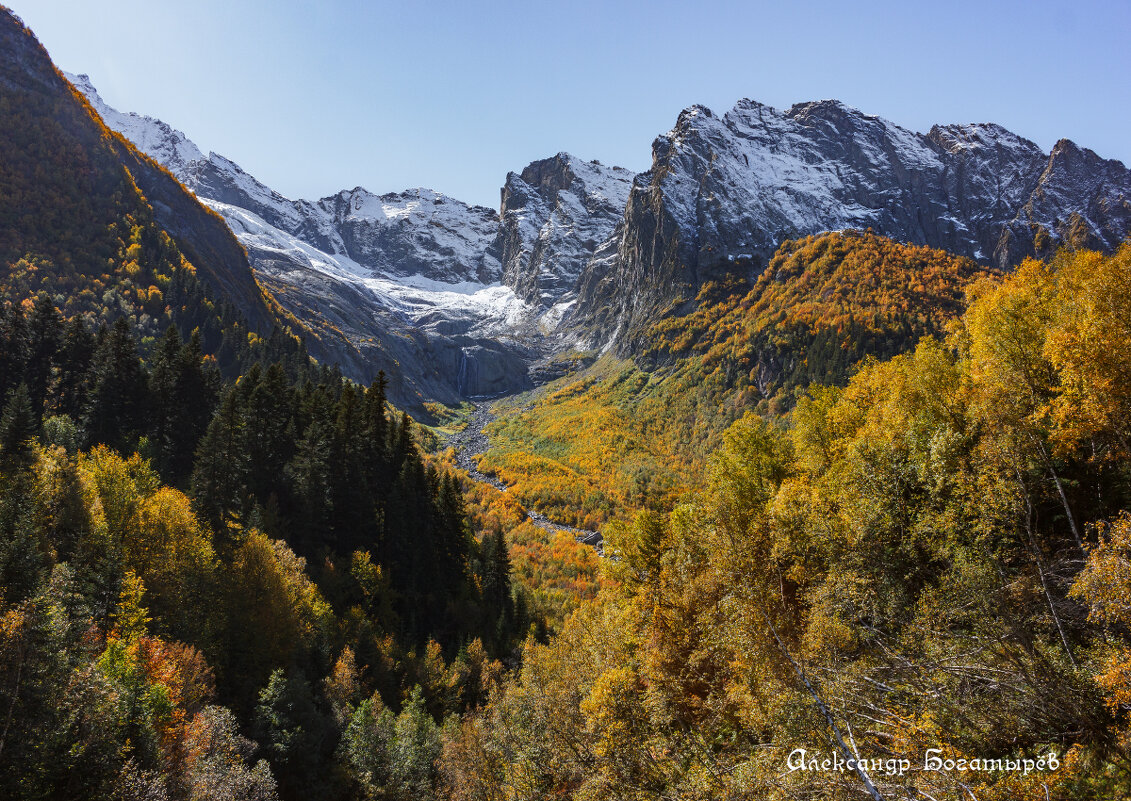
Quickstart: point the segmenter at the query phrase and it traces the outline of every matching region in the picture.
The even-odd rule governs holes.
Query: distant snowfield
[[[203,203],[223,217],[231,229],[246,247],[266,253],[274,253],[283,260],[305,266],[330,278],[363,288],[386,308],[401,315],[414,324],[420,324],[438,312],[450,319],[459,319],[473,323],[476,329],[491,330],[511,329],[536,319],[541,310],[519,299],[512,289],[497,282],[488,284],[469,282],[448,283],[417,275],[396,276],[372,270],[341,254],[329,254],[271,225],[250,210],[201,197]],[[549,327],[554,328],[560,317],[560,310],[552,309],[544,315],[552,318]],[[407,214],[412,210],[394,209],[394,213]],[[369,213],[383,208],[370,206]]]
[[[1032,251],[1033,230],[1042,229],[1053,239],[1063,237],[1073,219],[1085,223],[1092,241],[1114,249],[1131,223],[1125,198],[1131,195],[1131,171],[1062,139],[1050,153],[994,124],[937,125],[920,134],[831,100],[800,103],[782,111],[745,98],[721,116],[700,105],[683,110],[674,128],[653,141],[653,168],[641,174],[560,153],[507,175],[498,212],[421,187],[379,195],[357,186],[314,200],[286,198],[216,152],[205,154],[183,134],[157,119],[118,111],[104,104],[86,76],[68,76],[109,124],[162,164],[224,219],[252,256],[254,268],[305,294],[296,314],[334,317],[352,345],[401,336],[410,326],[447,352],[487,345],[520,361],[566,346],[602,350],[680,300],[682,277],[751,270],[785,240],[832,230],[870,228],[893,239],[938,247],[1006,268]],[[350,350],[334,343],[333,356],[353,356]]]
[[[452,289],[429,289],[413,286],[402,279],[374,278],[362,282],[375,296],[383,298],[393,307],[419,322],[426,316],[439,311],[476,320],[478,329],[508,329],[518,327],[537,315],[538,310],[517,297],[512,289],[501,284],[481,285],[473,291],[468,290],[469,284],[451,285]]]
[[[284,283],[304,284],[303,273],[351,287],[407,325],[443,336],[462,335],[526,343],[559,333],[566,315],[575,304],[577,277],[590,256],[591,243],[606,240],[626,203],[634,175],[627,170],[574,159],[563,153],[588,196],[562,190],[551,208],[535,186],[524,185],[518,175],[508,176],[524,193],[530,206],[512,212],[520,238],[515,269],[538,275],[539,291],[520,294],[503,282],[503,269],[495,250],[501,222],[497,211],[467,204],[425,187],[378,195],[363,188],[346,189],[318,200],[290,199],[278,193],[220,154],[203,152],[184,133],[152,117],[118,111],[104,102],[86,75],[66,75],[84,93],[107,124],[167,168],[205,205],[219,214],[252,255],[257,269],[275,273]],[[591,214],[591,209],[608,206],[609,214]],[[535,253],[541,254],[537,264],[527,263]]]

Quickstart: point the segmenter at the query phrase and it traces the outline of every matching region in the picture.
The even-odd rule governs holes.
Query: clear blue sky
[[[63,70],[88,73],[110,105],[159,117],[187,133],[203,150],[220,152],[287,196],[315,198],[358,185],[380,192],[425,185],[464,200],[496,207],[505,173],[562,150],[640,171],[649,167],[651,140],[671,127],[681,109],[696,102],[724,112],[741,96],[778,106],[831,97],[921,132],[935,122],[996,121],[1047,148],[1064,136],[1107,157],[1131,163],[1131,3],[1124,0],[1101,2],[944,2],[841,0],[825,2],[536,2],[301,0],[6,0],[34,31]]]

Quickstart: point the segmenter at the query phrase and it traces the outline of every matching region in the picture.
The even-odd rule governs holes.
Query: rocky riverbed
[[[478,468],[477,457],[485,453],[490,445],[483,429],[495,418],[489,409],[496,399],[473,401],[473,408],[466,427],[450,437],[447,444],[455,449],[457,465],[468,473],[473,480],[488,484],[501,491],[508,491],[509,487],[494,475],[481,472]],[[579,541],[595,548],[600,554],[603,550],[603,538],[600,532],[582,529],[554,521],[534,509],[526,509],[526,514],[535,525],[547,531],[569,533]]]

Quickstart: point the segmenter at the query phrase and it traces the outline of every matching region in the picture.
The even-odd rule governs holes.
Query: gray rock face
[[[584,162],[564,152],[551,158],[531,163],[519,174],[509,173],[501,193],[499,248],[501,255],[503,281],[528,303],[549,307],[576,294],[579,275],[595,253],[613,234],[622,217],[634,175],[623,168],[605,166],[596,161]]]
[[[326,253],[355,262],[362,270],[388,276],[419,276],[448,283],[471,282],[489,283],[500,280],[500,268],[495,242],[499,218],[493,210],[464,203],[424,188],[377,195],[358,187],[315,201],[287,199],[243,171],[238,165],[213,153],[206,159],[193,162],[181,170],[181,180],[200,197],[253,212],[274,227]]]
[[[457,374],[457,390],[462,398],[491,397],[527,389],[531,384],[527,381],[516,381],[514,377],[527,375],[526,359],[514,350],[503,347],[496,343],[485,342],[461,347]]]
[[[1054,244],[1060,240],[1074,245],[1107,251],[1115,249],[1131,232],[1131,172],[1119,161],[1103,159],[1089,149],[1080,148],[1068,139],[1062,139],[1056,143],[1042,171],[1036,187],[1003,236],[998,248],[1011,264],[1028,255],[1040,255],[1042,232]]]
[[[648,325],[662,315],[687,310],[703,283],[728,275],[754,278],[783,240],[845,228],[869,228],[899,241],[931,245],[1007,270],[1028,255],[1044,255],[1061,243],[1113,250],[1131,231],[1131,171],[1063,139],[1047,155],[1035,144],[993,124],[936,126],[922,135],[832,101],[798,104],[783,112],[747,99],[721,117],[701,105],[683,110],[672,130],[654,140],[651,169],[640,175],[560,153],[506,176],[499,214],[422,189],[379,195],[358,187],[315,201],[287,199],[218,154],[203,155],[182,133],[157,120],[108,108],[83,76],[70,78],[108,123],[169,169],[207,205],[220,214],[248,251],[253,266],[283,305],[316,332],[310,351],[362,381],[382,369],[395,378],[390,397],[404,405],[513,391],[530,384],[528,369],[557,352],[613,347],[631,356]]]
[[[995,125],[938,126],[922,135],[832,101],[798,104],[784,112],[744,99],[722,118],[700,105],[683,111],[673,130],[654,140],[652,169],[636,177],[627,204],[615,263],[593,263],[580,279],[581,297],[568,322],[600,343],[613,339],[621,352],[630,352],[648,322],[688,302],[703,283],[726,274],[756,275],[782,240],[833,230],[868,227],[896,240],[942,248],[1005,269],[1033,253],[1043,240],[1050,246],[1060,241],[1112,249],[1131,229],[1131,171],[1063,140],[1047,155],[1034,144]]]
[[[499,218],[493,210],[479,206],[471,206],[427,189],[416,189],[376,196],[359,187],[324,199],[317,204],[332,221],[350,258],[359,263],[392,276],[422,276],[435,281],[493,283],[500,279],[499,258],[494,244]]]
[[[169,169],[201,201],[219,214],[244,246],[260,280],[269,287],[281,304],[309,328],[308,349],[320,361],[339,364],[348,376],[367,383],[381,369],[389,376],[389,399],[419,413],[423,399],[458,404],[465,396],[510,393],[529,387],[526,364],[534,355],[524,340],[537,329],[537,314],[500,283],[499,218],[495,210],[469,205],[424,188],[379,195],[358,187],[315,201],[287,199],[218,153],[205,156],[186,136],[157,119],[119,112],[105,104],[85,76],[70,76],[105,121]]]

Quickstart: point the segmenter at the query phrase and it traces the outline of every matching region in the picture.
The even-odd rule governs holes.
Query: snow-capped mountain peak
[[[615,269],[602,264],[580,278],[583,291],[573,319],[601,343],[615,336],[622,351],[632,352],[636,338],[657,315],[693,299],[702,283],[726,274],[755,275],[783,240],[845,228],[868,228],[897,240],[937,247],[1006,269],[1038,251],[1064,241],[1108,250],[1118,245],[1131,229],[1131,171],[1065,140],[1046,154],[1030,141],[993,124],[935,126],[924,135],[833,100],[798,103],[784,112],[746,98],[722,116],[700,105],[681,111],[672,130],[654,140],[652,168],[636,178],[627,202]]]
[[[157,119],[133,113],[122,113],[112,108],[105,103],[86,74],[75,75],[64,72],[65,77],[84,95],[110,128],[120,133],[147,155],[170,170],[179,178],[178,171],[188,164],[205,158],[199,148],[180,131]]]
[[[183,134],[152,118],[118,112],[105,104],[84,75],[71,78],[105,120],[160,162],[224,218],[246,247],[256,270],[295,314],[325,335],[326,354],[361,379],[410,357],[418,392],[441,400],[524,387],[526,361],[548,349],[583,343],[630,353],[655,317],[686,306],[705,282],[724,276],[754,277],[784,239],[849,228],[867,228],[900,241],[930,245],[1006,269],[1025,257],[1064,241],[1111,250],[1131,230],[1131,172],[1063,139],[1049,152],[995,124],[936,125],[924,135],[831,99],[796,104],[783,111],[747,98],[721,115],[700,104],[681,111],[672,130],[654,139],[652,168],[641,174],[561,153],[506,175],[498,213],[421,187],[382,195],[358,186],[315,200],[290,200],[216,153],[206,156]],[[408,343],[431,354],[426,361],[408,354]]]
[[[547,307],[568,302],[576,292],[580,275],[590,260],[613,235],[623,218],[624,207],[635,175],[622,167],[609,167],[597,161],[585,161],[563,152],[550,158],[533,162],[520,173],[509,173],[501,193],[500,255],[505,282],[530,303]]]

